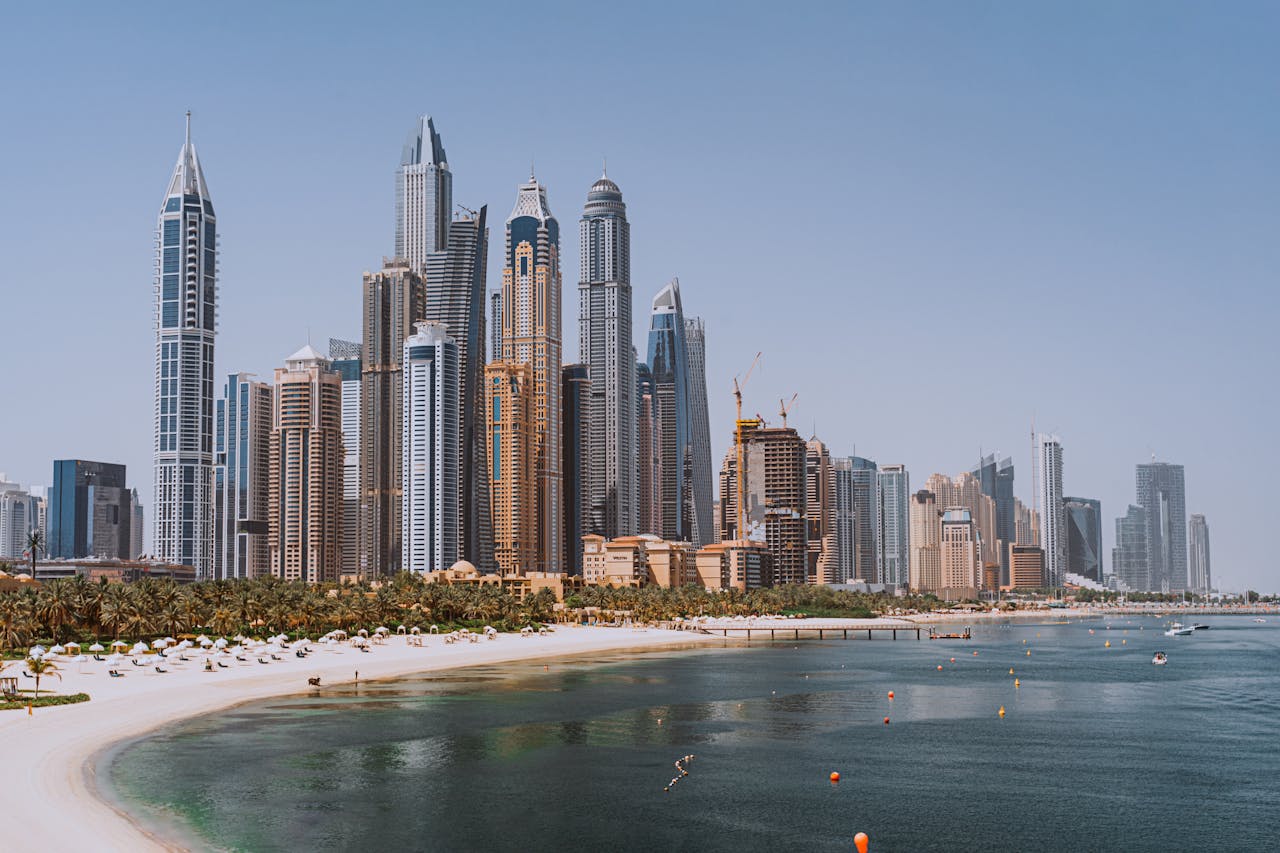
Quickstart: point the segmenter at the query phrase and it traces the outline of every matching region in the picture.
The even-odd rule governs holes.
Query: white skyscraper
[[[882,583],[906,586],[909,582],[911,546],[910,531],[910,490],[909,475],[904,465],[882,465],[877,474],[877,537],[876,544],[878,549],[877,572]]]
[[[451,567],[460,557],[461,517],[460,412],[460,363],[458,346],[439,322],[416,322],[417,332],[404,341],[403,370],[402,559],[404,569],[417,572],[439,571]]]
[[[446,249],[452,204],[452,178],[442,141],[429,116],[420,116],[410,133],[402,152],[401,164],[396,173],[396,208],[395,255],[408,261],[412,270],[421,274],[425,269],[429,254]]]
[[[207,577],[212,569],[213,537],[213,495],[214,345],[216,322],[217,237],[214,210],[190,134],[190,116],[188,112],[187,133],[158,219],[155,291],[156,350],[154,439],[154,558],[194,567],[200,577]]]
[[[256,380],[248,373],[233,373],[228,376],[223,395],[217,402],[215,457],[215,482],[213,580],[256,578],[270,574],[270,555],[268,537],[269,512],[270,438],[272,423],[272,390],[269,383]]]
[[[1063,449],[1059,436],[1041,434],[1038,440],[1040,451],[1041,546],[1045,552],[1044,577],[1049,586],[1056,587],[1061,586],[1065,572],[1066,552],[1066,521],[1063,497]]]
[[[329,342],[329,354],[333,369],[341,376],[341,424],[344,453],[340,574],[345,577],[368,577],[369,557],[362,547],[362,530],[359,517],[360,497],[361,393],[362,384],[361,367],[361,343],[331,338]]]

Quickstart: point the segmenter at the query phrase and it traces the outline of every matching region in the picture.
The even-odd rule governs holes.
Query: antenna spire
[[[191,110],[186,110],[186,143],[189,147],[191,143]]]
[[[604,156],[602,162],[602,177],[607,178],[607,156]]]
[[[531,156],[530,173],[530,182],[536,182],[534,167],[534,161]]]

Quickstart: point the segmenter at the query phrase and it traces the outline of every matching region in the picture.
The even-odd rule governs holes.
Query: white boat
[[[1196,631],[1201,630],[1208,630],[1211,626],[1204,624],[1196,623],[1191,626],[1192,630]]]
[[[1172,627],[1163,633],[1167,636],[1187,636],[1194,633],[1194,629],[1189,627],[1178,627],[1176,628]]]
[[[1263,618],[1255,618],[1253,621],[1256,623],[1266,623],[1267,620]]]
[[[1167,664],[1167,656],[1163,651],[1158,651],[1153,655],[1152,664],[1161,666]]]

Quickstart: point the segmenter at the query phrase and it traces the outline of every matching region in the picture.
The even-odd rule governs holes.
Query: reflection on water
[[[208,846],[240,850],[849,850],[853,832],[867,831],[876,851],[1271,849],[1271,820],[1280,809],[1280,667],[1280,627],[1223,617],[1192,638],[1163,638],[1153,620],[978,628],[972,642],[857,640],[587,658],[487,667],[390,682],[370,682],[246,706],[174,727],[124,750],[109,767],[114,784],[146,817],[177,817]],[[676,757],[696,753],[690,776],[664,794]],[[1168,667],[1149,665],[1156,648],[1169,652]],[[843,775],[838,786],[826,781],[832,769]]]

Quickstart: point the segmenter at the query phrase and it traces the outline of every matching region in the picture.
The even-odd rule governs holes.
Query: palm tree
[[[30,556],[31,570],[31,578],[35,581],[36,571],[37,552],[43,551],[45,546],[44,535],[40,530],[34,530],[29,533],[27,540],[27,550]]]
[[[29,657],[26,662],[28,670],[34,676],[36,681],[35,690],[35,699],[38,699],[40,680],[43,675],[51,675],[61,680],[61,676],[55,663],[40,657]]]
[[[60,629],[63,623],[72,620],[76,614],[75,606],[77,597],[69,579],[55,579],[46,584],[40,591],[37,598],[37,609],[36,616],[49,627],[55,644],[60,640]]]

